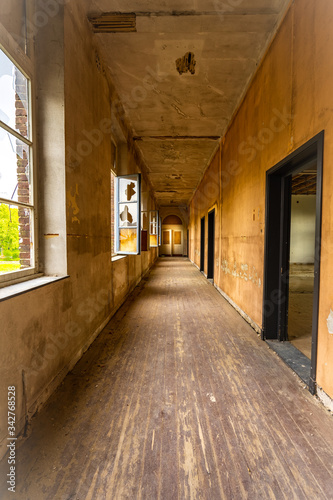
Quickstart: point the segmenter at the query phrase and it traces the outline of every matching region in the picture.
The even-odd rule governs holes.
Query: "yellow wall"
[[[20,432],[25,423],[45,401],[89,346],[129,293],[149,269],[157,257],[157,248],[136,256],[127,256],[118,260],[111,260],[111,189],[110,185],[111,151],[110,117],[111,109],[109,90],[105,75],[97,63],[90,29],[78,6],[71,3],[50,19],[46,27],[38,32],[36,56],[36,92],[38,96],[37,130],[38,134],[39,198],[40,262],[41,270],[48,268],[51,248],[44,250],[45,241],[54,246],[56,239],[45,239],[47,224],[56,224],[66,204],[63,250],[68,277],[62,280],[0,302],[1,331],[0,342],[0,371],[2,383],[0,390],[0,457],[7,451],[6,404],[8,386],[16,386],[16,431]],[[132,154],[129,150],[125,165],[132,173],[139,170]],[[54,182],[63,177],[62,190]],[[50,71],[55,64],[57,70],[55,77]],[[75,157],[73,151],[80,155]]]
[[[328,332],[327,319],[333,304],[332,216],[333,210],[331,193],[333,186],[333,172],[331,167],[333,160],[333,29],[333,2],[329,0],[296,0],[291,6],[252,83],[216,155],[191,203],[190,212],[190,257],[198,266],[200,261],[200,220],[216,202],[216,243],[215,282],[260,328],[262,324],[262,314],[265,218],[265,175],[266,171],[321,131],[325,129],[323,188],[322,246],[319,321],[319,340],[317,382],[329,396],[333,397],[333,335]]]

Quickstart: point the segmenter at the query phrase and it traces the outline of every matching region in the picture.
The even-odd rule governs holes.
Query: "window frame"
[[[159,216],[159,220],[158,233],[158,246],[160,247],[162,244],[162,218],[163,217]]]
[[[113,175],[113,180],[114,184],[113,189],[113,198],[111,194],[111,255],[111,260],[118,255],[116,252],[116,184],[118,165],[118,148],[115,140],[111,136],[111,148],[113,145],[115,151],[114,156],[114,160],[110,170],[110,187],[111,185]],[[113,240],[113,252],[112,249],[112,238]],[[113,222],[112,219],[112,214],[113,216]]]
[[[141,209],[141,252],[144,252],[149,251],[149,211],[147,210],[142,210],[142,207]],[[146,248],[144,248],[142,243],[143,233],[147,233],[147,241]],[[144,214],[146,214],[147,220],[147,224],[146,229],[144,228],[143,219]]]
[[[139,173],[134,174],[120,175],[115,177],[115,225],[116,247],[116,255],[140,255],[141,251],[141,174]],[[119,200],[119,184],[122,179],[131,178],[136,177],[137,187],[137,201],[128,203],[132,204],[136,204],[137,225],[131,229],[136,229],[137,234],[136,247],[136,252],[121,251],[119,248],[120,242],[120,238],[119,238],[121,226],[119,226],[119,205],[125,203],[120,201]],[[121,228],[126,229],[126,226]]]
[[[159,211],[157,210],[150,210],[149,213],[149,244],[150,248],[158,248],[159,244]],[[156,236],[156,245],[151,244],[151,236]],[[154,223],[156,226],[156,232],[152,232],[151,230]],[[157,222],[153,222],[153,217],[155,217]]]
[[[31,183],[31,199],[29,204],[9,200],[0,196],[0,204],[4,204],[10,206],[25,207],[29,209],[31,214],[30,224],[31,238],[33,243],[31,252],[32,266],[28,268],[7,272],[0,275],[0,288],[31,278],[38,274],[39,268],[39,258],[38,251],[39,247],[38,232],[38,208],[37,185],[37,166],[36,143],[36,125],[35,92],[34,65],[33,58],[23,52],[19,45],[0,23],[0,48],[3,52],[28,81],[28,112],[29,120],[28,124],[30,132],[29,138],[26,138],[0,120],[0,128],[21,141],[29,147],[29,163]]]

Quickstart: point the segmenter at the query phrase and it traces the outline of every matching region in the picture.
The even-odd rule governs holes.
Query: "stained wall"
[[[260,330],[262,323],[263,282],[265,219],[265,172],[321,131],[325,130],[323,185],[322,241],[317,378],[318,385],[333,398],[333,336],[328,327],[327,320],[333,305],[332,214],[332,200],[333,176],[331,167],[333,160],[333,96],[332,92],[333,72],[333,61],[330,56],[333,46],[333,4],[328,0],[316,2],[309,0],[294,0],[274,40],[264,58],[224,138],[218,151],[193,198],[190,207],[190,257],[196,265],[200,265],[200,218],[206,215],[215,203],[220,220],[216,219],[215,270],[215,281],[218,287],[238,306]]]
[[[111,138],[114,118],[111,114],[111,101],[107,79],[94,48],[90,29],[78,6],[71,2],[47,19],[47,23],[37,30],[34,105],[36,128],[36,157],[38,198],[40,214],[39,223],[39,269],[46,274],[57,275],[60,280],[0,302],[1,329],[0,344],[0,374],[2,382],[0,390],[0,455],[5,453],[7,436],[6,415],[7,386],[16,386],[16,431],[22,430],[28,420],[45,401],[95,338],[156,259],[157,253],[155,249],[138,256],[129,256],[111,260],[111,194],[110,190]],[[140,171],[129,147],[126,163],[127,174]],[[148,188],[148,195],[151,206],[155,202]]]

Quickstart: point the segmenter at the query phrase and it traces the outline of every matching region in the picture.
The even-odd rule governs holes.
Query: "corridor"
[[[186,258],[160,258],[149,274],[141,282],[40,412],[32,420],[27,437],[19,440],[17,450],[17,489],[15,494],[8,492],[3,484],[8,465],[2,461],[0,499],[15,498],[22,500],[112,500],[263,499],[333,499],[333,417],[305,388],[298,378],[268,347],[193,265]]]

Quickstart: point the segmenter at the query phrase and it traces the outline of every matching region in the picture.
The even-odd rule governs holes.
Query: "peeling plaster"
[[[327,324],[328,332],[331,334],[333,334],[333,313],[332,309],[330,309],[330,313],[327,319]]]
[[[80,224],[80,220],[78,219],[77,215],[80,211],[77,204],[76,197],[79,196],[78,188],[78,184],[76,184],[74,193],[72,196],[72,189],[71,189],[67,192],[67,196],[69,207],[69,209],[72,209],[72,223],[77,222]]]
[[[49,234],[44,234],[44,237],[47,239],[52,238],[59,237],[59,236],[58,232],[57,234],[53,234],[47,233]]]
[[[242,279],[245,281],[249,281],[260,288],[261,286],[261,280],[256,269],[253,265],[249,271],[249,264],[242,264],[238,265],[235,261],[230,270],[230,263],[226,260],[222,260],[221,267],[222,271],[227,275],[233,276],[233,277]]]

